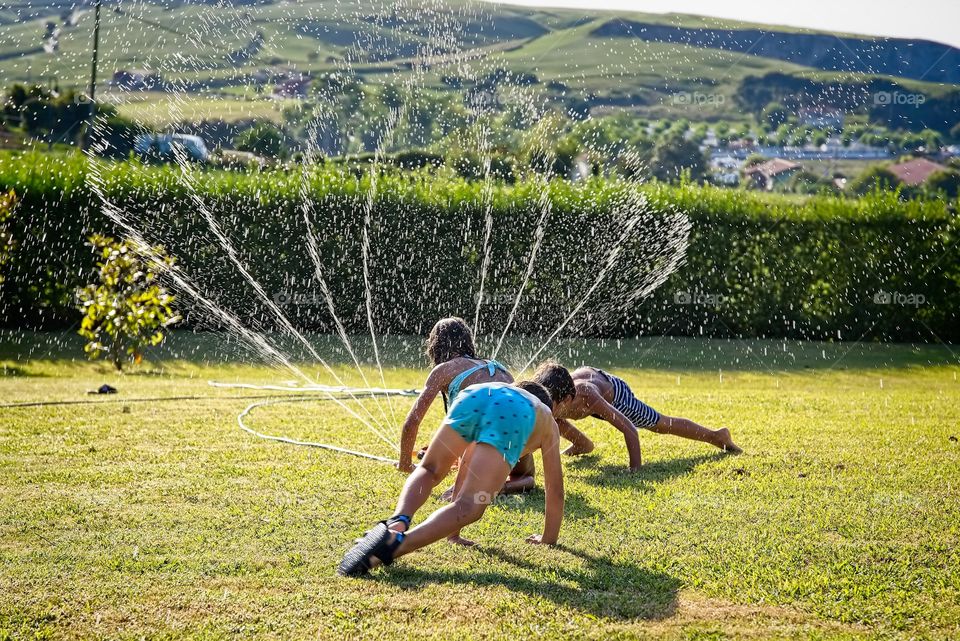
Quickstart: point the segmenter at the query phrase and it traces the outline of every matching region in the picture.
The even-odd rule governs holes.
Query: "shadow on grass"
[[[615,345],[577,339],[555,343],[558,353],[568,349],[574,352],[589,347],[592,364],[610,369],[636,369],[641,363],[645,369],[682,372],[744,371],[770,374],[823,369],[832,370],[921,367],[956,365],[958,360],[948,345],[924,344],[893,344],[873,342],[825,342],[778,339],[716,339],[661,336],[618,340]],[[163,344],[149,351],[149,361],[159,363],[182,361],[203,365],[256,364],[262,362],[235,335],[225,332],[184,330],[173,331]],[[42,332],[0,329],[0,358],[74,361],[83,359],[83,340],[74,332]],[[381,362],[387,367],[423,368],[426,364],[420,351],[421,338],[397,335],[378,337]],[[312,346],[330,363],[349,365],[352,361],[337,336],[307,332],[307,336]],[[314,362],[315,358],[294,338],[277,334],[266,334],[281,352],[295,362]],[[368,335],[351,336],[352,347],[366,359],[373,356]]]
[[[594,485],[602,485],[606,487],[629,488],[652,490],[648,485],[659,484],[692,472],[702,463],[723,459],[731,455],[719,451],[715,453],[672,459],[665,459],[643,464],[639,471],[633,472],[619,464],[587,465],[577,467],[590,471],[581,480]]]
[[[47,374],[32,372],[21,367],[4,364],[0,364],[0,378],[8,377],[15,378],[46,378]]]
[[[544,491],[539,488],[521,494],[501,495],[496,498],[495,505],[508,510],[524,513],[531,512],[543,513],[545,508],[545,498]],[[599,515],[600,511],[590,505],[588,501],[578,494],[568,490],[565,494],[565,504],[564,511],[566,515],[571,515],[577,518],[588,518]]]
[[[501,585],[513,591],[525,594],[535,599],[546,599],[560,606],[586,612],[594,616],[618,619],[636,619],[659,620],[671,617],[676,611],[681,581],[664,573],[629,565],[619,565],[604,557],[591,555],[581,550],[559,545],[554,548],[555,555],[568,554],[580,560],[582,564],[573,559],[568,562],[558,559],[547,568],[529,562],[497,549],[478,549],[478,553],[488,556],[494,560],[514,566],[524,573],[466,570],[440,571],[425,570],[405,564],[378,575],[378,579],[405,589],[418,589],[432,583],[449,583],[485,586]],[[547,569],[556,579],[536,580],[532,577],[541,574]]]
[[[124,376],[137,377],[163,377],[169,373],[162,368],[153,368],[144,370],[132,369],[124,372]]]

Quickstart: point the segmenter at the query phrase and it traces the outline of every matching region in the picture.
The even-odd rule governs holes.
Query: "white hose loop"
[[[302,398],[279,399],[256,402],[249,405],[237,416],[238,426],[244,431],[258,438],[300,446],[317,448],[391,464],[395,464],[398,460],[348,449],[324,443],[304,441],[283,436],[272,435],[259,432],[246,425],[244,421],[256,408],[286,403],[305,402],[315,402],[324,398]],[[379,388],[354,388],[323,386],[294,386],[260,385],[241,383],[222,383],[208,380],[208,385],[219,388],[232,388],[275,391],[304,392],[322,392],[328,395],[335,393],[365,394],[381,396],[418,396],[418,390],[410,390]]]

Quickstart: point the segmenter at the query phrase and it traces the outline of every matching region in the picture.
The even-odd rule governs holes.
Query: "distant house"
[[[780,158],[776,158],[753,166],[745,170],[744,174],[750,186],[756,189],[762,189],[771,192],[775,187],[784,183],[795,173],[802,168],[799,164]]]
[[[161,88],[162,82],[162,78],[158,72],[150,70],[130,70],[122,69],[116,71],[111,80],[111,85],[117,87],[132,90],[151,90]]]
[[[711,167],[718,169],[737,170],[743,165],[743,161],[729,154],[712,157],[710,163]]]
[[[925,158],[917,158],[912,160],[889,167],[889,169],[902,183],[908,186],[916,186],[924,184],[933,173],[949,169],[945,166],[929,160]]]
[[[728,186],[734,186],[738,185],[740,181],[740,173],[728,171],[726,172],[717,173],[713,175],[713,180],[718,184]]]

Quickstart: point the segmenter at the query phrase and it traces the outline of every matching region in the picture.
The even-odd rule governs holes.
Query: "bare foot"
[[[744,451],[733,442],[729,429],[725,428],[722,428],[716,431],[716,445],[727,453],[736,454],[740,454]]]
[[[573,443],[561,453],[567,456],[575,456],[589,454],[596,448],[593,442],[589,440],[585,442]]]
[[[446,538],[449,543],[466,547],[472,547],[476,545],[474,541],[464,538],[458,534],[450,536]]]

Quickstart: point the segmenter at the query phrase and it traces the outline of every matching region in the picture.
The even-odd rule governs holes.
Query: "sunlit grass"
[[[482,544],[472,551],[439,544],[365,581],[337,579],[333,567],[351,539],[390,511],[404,478],[386,465],[342,455],[260,441],[236,429],[235,416],[261,392],[210,389],[207,379],[275,384],[292,376],[249,363],[241,350],[216,365],[203,360],[220,352],[209,339],[180,336],[150,364],[120,376],[100,365],[62,359],[78,354],[73,338],[57,347],[47,337],[6,335],[0,343],[2,401],[87,400],[106,404],[0,408],[0,638],[56,637],[404,637],[414,628],[418,637],[661,636],[668,638],[791,638],[950,637],[960,624],[958,543],[960,463],[960,370],[948,348],[790,344],[791,359],[756,358],[774,342],[701,341],[577,342],[557,350],[566,363],[610,364],[659,410],[731,428],[746,455],[726,457],[703,445],[642,433],[645,468],[636,476],[624,473],[625,451],[616,431],[590,420],[583,425],[598,444],[597,455],[566,463],[568,509],[559,549],[532,548],[522,538],[542,528],[543,492],[501,502],[467,532]],[[249,418],[256,429],[384,453],[387,447],[334,403],[319,401],[261,408]],[[415,340],[388,344],[386,383],[408,388],[423,383]],[[366,406],[394,434],[410,399],[394,399],[391,407]],[[90,397],[84,392],[106,382],[119,388],[118,396]],[[426,440],[441,416],[434,407],[421,439]],[[171,396],[202,396],[197,400],[137,401]],[[431,499],[423,517],[440,504]],[[319,378],[323,368],[305,364]]]

